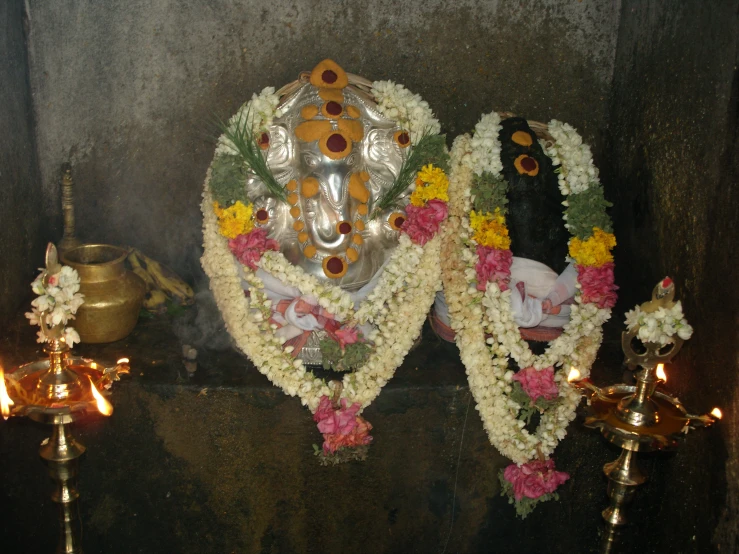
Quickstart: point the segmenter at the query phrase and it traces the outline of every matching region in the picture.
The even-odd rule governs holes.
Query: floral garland
[[[358,414],[378,396],[383,386],[389,381],[418,336],[435,294],[441,287],[439,226],[447,214],[447,177],[440,168],[427,164],[418,173],[405,217],[399,214],[389,224],[400,233],[398,243],[372,292],[356,307],[348,293],[339,287],[324,283],[288,261],[260,226],[260,212],[242,195],[227,208],[214,199],[210,184],[218,172],[224,170],[219,163],[219,156],[234,154],[229,141],[221,136],[214,160],[206,178],[202,207],[204,218],[204,252],[202,262],[227,328],[237,345],[270,380],[287,394],[298,397],[313,413],[325,440],[320,455],[334,462],[363,457],[350,452],[352,448],[367,448],[371,426]],[[330,332],[344,352],[346,345],[364,341],[367,346],[362,365],[345,374],[341,382],[333,385],[313,374],[275,332],[276,326],[272,320],[275,307],[265,292],[264,284],[256,272],[260,269],[299,290],[302,297],[316,299],[320,309],[331,315],[340,327]],[[427,104],[401,86],[390,82],[375,82],[372,91],[383,114],[396,120],[409,135],[411,148],[431,129],[438,133],[439,125]],[[277,112],[278,99],[271,87],[247,102],[228,124],[239,125],[247,116],[255,136],[264,135]],[[357,327],[370,323],[372,330],[363,338]],[[248,285],[249,294],[245,296],[242,281]]]
[[[535,355],[521,336],[512,311],[509,284],[512,256],[505,218],[505,195],[507,184],[501,174],[500,116],[494,112],[482,117],[473,136],[463,135],[456,139],[451,153],[450,212],[443,236],[442,267],[445,294],[456,339],[478,409],[491,442],[502,453],[522,468],[548,457],[566,433],[566,427],[574,417],[580,395],[554,367],[575,366],[586,376],[594,360],[602,338],[601,326],[608,319],[616,298],[610,249],[615,245],[596,172],[588,148],[571,126],[555,121],[549,122],[549,131],[555,142],[541,145],[555,165],[559,165],[559,184],[566,204],[565,223],[572,236],[568,249],[578,271],[577,291],[570,318],[561,335],[550,343],[543,354]],[[538,170],[533,158],[518,156],[515,167],[521,174]],[[493,188],[481,210],[474,191],[476,182]],[[526,430],[526,424],[534,409],[542,414],[536,432]],[[522,145],[532,144],[532,138],[526,133],[512,139]],[[508,367],[512,359],[520,368],[517,373]]]
[[[84,295],[78,292],[80,288],[80,279],[76,270],[68,266],[57,266],[58,271],[50,274],[47,270],[42,271],[31,284],[32,291],[39,296],[32,301],[32,311],[25,314],[32,325],[38,325],[42,328],[38,332],[37,342],[42,343],[58,338],[64,341],[70,348],[76,343],[80,342],[79,334],[74,328],[65,326],[69,321],[74,318],[77,311],[84,302]]]

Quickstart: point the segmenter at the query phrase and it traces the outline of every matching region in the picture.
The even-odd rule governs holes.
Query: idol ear
[[[270,140],[269,148],[266,152],[266,162],[274,174],[289,165],[293,142],[292,138],[285,127],[281,125],[272,125],[269,130]]]
[[[375,181],[379,181],[379,185],[383,191],[393,183],[396,177],[397,168],[401,166],[404,154],[401,150],[395,143],[392,129],[372,129],[367,134],[365,141],[365,162],[367,167],[371,172],[373,177],[371,185],[375,185]],[[374,186],[371,186],[373,193],[377,193]]]

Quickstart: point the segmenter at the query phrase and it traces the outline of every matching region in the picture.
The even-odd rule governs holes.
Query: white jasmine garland
[[[339,321],[357,324],[371,323],[375,328],[369,339],[373,344],[371,353],[364,366],[344,375],[341,396],[351,403],[358,402],[364,408],[372,402],[391,378],[418,336],[437,291],[441,289],[441,270],[438,263],[441,243],[440,233],[422,247],[413,243],[407,235],[402,234],[373,291],[356,308],[348,293],[337,286],[324,283],[288,261],[281,252],[265,251],[257,265],[286,284],[298,289],[302,295],[311,295]],[[252,361],[258,369],[287,394],[299,397],[304,405],[315,411],[322,397],[333,393],[328,383],[308,371],[300,359],[292,358],[292,347],[284,347],[270,322],[271,303],[256,272],[238,262],[229,249],[227,239],[220,234],[209,188],[210,169],[206,178],[202,207],[203,214],[204,254],[201,261],[227,328],[237,345]],[[375,83],[373,88],[381,113],[395,120],[409,132],[414,143],[427,132],[438,133],[440,128],[427,103],[400,85],[384,81]],[[267,88],[247,102],[228,123],[234,125],[244,117],[251,117],[253,132],[264,131],[274,118],[279,99],[272,88]],[[232,151],[232,146],[221,136],[215,156]],[[242,279],[249,285],[249,298],[244,293]]]
[[[562,164],[558,177],[560,191],[564,196],[583,192],[589,188],[591,184],[599,182],[598,171],[593,162],[590,147],[582,142],[582,138],[573,127],[566,123],[553,120],[548,123],[548,131],[555,141],[554,143],[542,143],[546,154],[551,158],[554,165]]]
[[[475,129],[474,138],[467,135],[457,137],[452,148],[449,193],[449,216],[442,235],[442,274],[451,323],[479,413],[492,444],[516,463],[522,464],[538,456],[549,456],[566,433],[566,427],[573,418],[581,396],[567,381],[561,370],[554,377],[559,390],[558,401],[541,415],[539,426],[534,433],[528,432],[518,416],[521,406],[511,398],[513,372],[508,368],[511,357],[521,368],[532,367],[539,370],[552,366],[574,366],[587,378],[602,339],[602,324],[610,318],[610,309],[601,309],[596,304],[582,303],[579,283],[569,321],[558,338],[552,341],[542,355],[535,355],[522,337],[514,319],[510,300],[511,290],[501,291],[496,283],[488,282],[484,292],[477,290],[475,266],[478,260],[469,222],[469,213],[472,208],[471,186],[474,176],[487,171],[498,177],[502,170],[499,139],[500,117],[494,112],[482,117]],[[582,192],[598,180],[589,149],[572,127],[552,120],[548,128],[556,142],[543,145],[555,165],[560,164],[559,186],[564,196],[574,192]]]
[[[420,95],[412,93],[402,85],[389,81],[374,81],[371,91],[377,102],[377,109],[386,117],[397,121],[399,125],[410,133],[411,143],[415,145],[425,133],[438,134],[440,130],[440,124],[433,114],[427,102],[422,99]]]

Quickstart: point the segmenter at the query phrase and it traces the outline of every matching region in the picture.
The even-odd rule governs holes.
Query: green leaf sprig
[[[218,118],[217,123],[224,136],[233,144],[247,171],[259,179],[267,188],[273,196],[285,202],[287,197],[285,187],[279,184],[268,167],[264,156],[251,127],[249,113],[248,111],[232,128]]]
[[[424,165],[432,164],[448,172],[448,163],[449,157],[445,148],[445,135],[435,135],[426,131],[416,145],[410,147],[410,151],[401,166],[397,176],[393,183],[378,200],[373,211],[372,218],[376,217],[384,210],[390,207],[396,202],[397,198],[411,186],[417,175]]]

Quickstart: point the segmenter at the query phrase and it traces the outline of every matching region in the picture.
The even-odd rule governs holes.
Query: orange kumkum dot
[[[517,131],[512,134],[511,140],[515,143],[519,145],[528,147],[532,145],[533,140],[530,134],[524,131]]]
[[[539,170],[539,166],[535,159],[524,154],[517,157],[514,162],[514,165],[519,174],[524,174],[530,176],[534,176],[538,175]]]
[[[399,231],[406,219],[406,217],[403,213],[395,212],[388,217],[388,222],[392,229]]]

